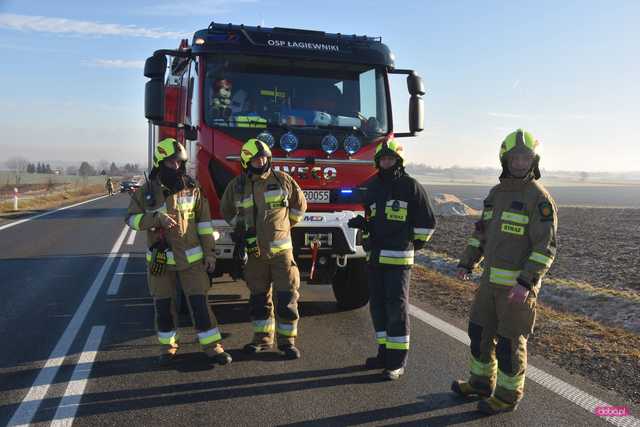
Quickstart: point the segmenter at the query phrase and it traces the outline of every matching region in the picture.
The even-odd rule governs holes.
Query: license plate
[[[330,190],[302,190],[308,203],[330,203]]]

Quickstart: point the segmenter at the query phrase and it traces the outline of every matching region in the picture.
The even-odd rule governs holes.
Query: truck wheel
[[[350,310],[359,308],[367,304],[369,297],[367,269],[366,261],[363,259],[350,259],[345,268],[338,268],[335,275],[332,280],[332,286],[338,307],[343,310]]]

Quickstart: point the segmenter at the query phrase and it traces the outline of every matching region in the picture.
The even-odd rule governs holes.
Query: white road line
[[[80,356],[64,395],[55,413],[51,426],[62,427],[70,427],[73,423],[77,411],[89,377],[91,370],[99,349],[105,330],[105,326],[94,326],[91,331],[89,336]]]
[[[49,215],[57,212],[79,206],[88,203],[108,197],[110,197],[107,195],[92,199],[60,208],[39,214],[7,224],[0,226],[0,231],[29,221]]]
[[[40,405],[66,356],[92,305],[123,242],[129,227],[125,225],[121,233],[112,248],[91,286],[57,344],[51,353],[43,368],[41,369],[32,386],[8,423],[9,426],[29,424],[35,415]]]
[[[137,232],[137,231],[132,229],[128,239],[127,241],[127,245],[133,245],[134,243]]]
[[[601,406],[612,406],[540,369],[528,364],[527,369],[526,377],[591,413],[595,417],[595,408]],[[466,345],[470,345],[470,340],[466,332],[430,314],[415,306],[410,305],[409,310],[410,314],[436,329],[448,335]],[[640,420],[632,416],[626,416],[624,417],[599,417],[616,426],[632,427],[640,427]]]
[[[121,255],[121,256],[115,272],[113,276],[107,291],[107,295],[117,295],[126,267],[130,255],[129,253],[125,253]]]

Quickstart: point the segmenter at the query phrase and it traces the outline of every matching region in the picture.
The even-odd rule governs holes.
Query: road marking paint
[[[595,409],[599,406],[612,406],[542,370],[528,364],[527,367],[526,377],[591,413],[595,417]],[[470,340],[466,332],[436,317],[413,305],[409,305],[409,313],[420,320],[457,340],[466,345],[470,345]],[[599,417],[614,425],[624,427],[640,427],[640,420],[632,416],[624,416],[622,417]]]
[[[51,353],[43,368],[41,369],[32,386],[9,421],[8,426],[30,424],[67,354],[104,282],[107,274],[124,240],[129,226],[125,226],[112,248],[95,279],[55,347]]]
[[[61,211],[82,205],[88,203],[108,197],[110,197],[107,195],[92,199],[60,208],[50,211],[39,214],[7,224],[0,226],[0,231],[35,219],[39,218]]]
[[[59,427],[72,425],[88,380],[91,370],[99,349],[105,330],[105,326],[94,326],[91,331],[74,370],[71,379],[68,384],[63,397],[55,413],[51,426]]]
[[[123,253],[120,259],[115,272],[113,276],[107,291],[107,295],[117,295],[126,267],[130,254],[128,253]]]
[[[137,232],[137,231],[132,229],[128,239],[127,241],[127,245],[133,245],[134,243]]]

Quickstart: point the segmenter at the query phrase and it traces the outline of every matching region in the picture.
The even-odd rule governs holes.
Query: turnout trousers
[[[411,274],[411,268],[386,267],[369,263],[370,310],[379,350],[384,352],[385,369],[393,370],[406,366],[410,340],[409,307],[409,290]]]
[[[178,321],[175,303],[177,282],[179,280],[186,299],[199,342],[203,350],[218,346],[222,338],[216,319],[207,301],[207,292],[210,286],[210,281],[202,262],[196,262],[183,271],[166,271],[159,276],[153,275],[147,270],[149,290],[154,299],[155,313],[155,324],[159,342],[163,345],[170,346],[177,344],[178,338],[177,331]]]
[[[511,287],[482,284],[477,291],[471,310],[468,332],[471,341],[470,374],[470,384],[477,388],[489,391],[495,390],[493,395],[505,403],[514,404],[523,398],[527,358],[527,341],[529,334],[533,332],[535,322],[536,292],[530,292],[524,303],[512,303],[507,299]]]
[[[244,271],[245,280],[250,293],[249,305],[251,318],[253,325],[253,344],[271,346],[274,342],[274,336],[277,332],[278,347],[285,347],[295,344],[299,316],[298,307],[300,280],[300,275],[291,250],[285,250],[269,258],[265,256],[257,257],[250,255]],[[274,314],[274,301],[275,303],[275,317]]]

